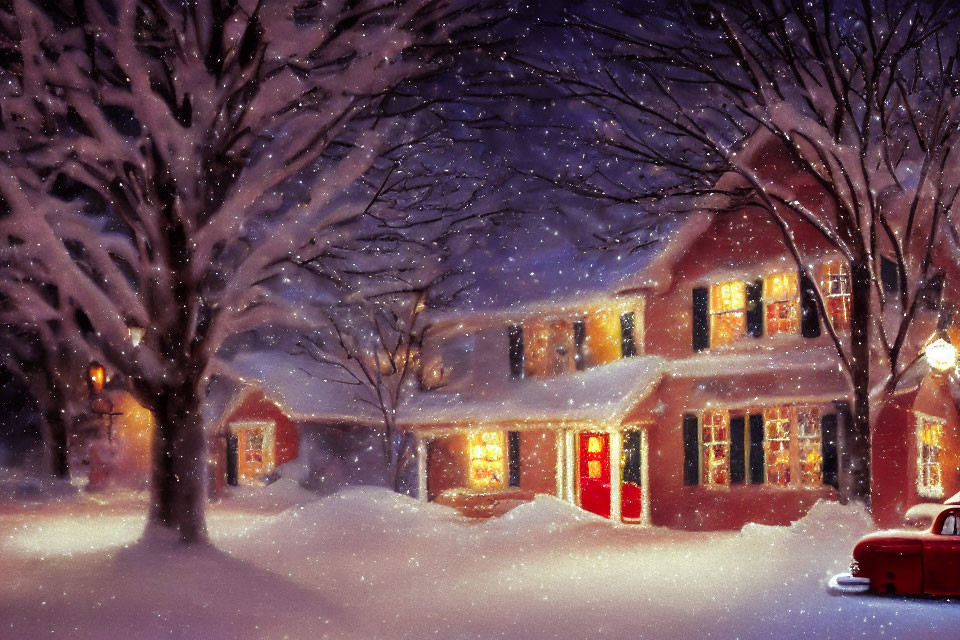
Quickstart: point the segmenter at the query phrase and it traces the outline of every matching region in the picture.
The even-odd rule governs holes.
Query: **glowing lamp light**
[[[141,343],[144,336],[145,330],[143,327],[136,326],[130,325],[132,326],[128,326],[128,338],[133,346],[136,347]]]
[[[106,375],[104,367],[95,361],[88,367],[88,380],[94,394],[99,394],[103,389]]]
[[[930,366],[939,371],[946,371],[956,366],[957,362],[957,349],[948,341],[942,338],[939,338],[926,347],[924,354]]]

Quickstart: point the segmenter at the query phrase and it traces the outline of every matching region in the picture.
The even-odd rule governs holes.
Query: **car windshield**
[[[946,535],[957,536],[960,532],[958,529],[958,518],[956,514],[951,513],[944,518],[940,531],[940,535]]]

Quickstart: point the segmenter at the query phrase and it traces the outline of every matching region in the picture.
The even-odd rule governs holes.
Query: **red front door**
[[[605,517],[609,517],[611,502],[609,436],[604,433],[588,433],[579,433],[578,450],[578,473],[580,504],[581,508]]]

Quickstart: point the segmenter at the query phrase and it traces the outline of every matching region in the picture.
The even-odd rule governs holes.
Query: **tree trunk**
[[[870,359],[869,326],[871,299],[871,272],[866,260],[851,263],[852,291],[851,330],[851,376],[854,394],[852,417],[844,432],[843,468],[841,486],[841,497],[850,500],[858,500],[869,506],[871,493],[870,470]]]
[[[205,504],[206,449],[197,382],[188,378],[178,384],[161,390],[157,398],[155,415],[156,425],[153,447],[154,460],[151,483],[152,501],[148,528],[175,532],[182,544],[206,543]]]
[[[61,408],[55,407],[45,412],[44,418],[46,425],[47,433],[45,438],[47,447],[48,467],[50,473],[54,478],[69,479],[68,447],[67,439],[68,435],[67,422],[65,415]]]

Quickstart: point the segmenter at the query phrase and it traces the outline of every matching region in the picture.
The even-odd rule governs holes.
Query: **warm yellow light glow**
[[[799,333],[800,324],[799,317],[799,288],[798,273],[790,271],[767,276],[763,280],[763,292],[766,321],[766,334],[771,335],[781,333]]]
[[[930,366],[939,371],[945,371],[955,367],[957,363],[957,350],[951,343],[941,338],[939,338],[926,347],[924,354]]]
[[[495,490],[503,488],[505,475],[504,438],[503,432],[496,431],[492,432],[478,432],[469,434],[467,449],[470,455],[469,468],[469,481],[471,489],[482,490]]]
[[[599,438],[595,436],[591,436],[588,441],[588,453],[602,453],[602,444]]]
[[[93,393],[98,394],[103,390],[105,379],[105,370],[103,366],[98,363],[93,363],[89,366],[88,373],[88,377]]]
[[[142,341],[145,331],[144,327],[132,326],[128,326],[128,337],[133,347],[137,347]]]
[[[945,421],[941,419],[917,412],[917,485],[919,496],[938,499],[942,498],[944,493],[940,455],[943,447],[943,440]]]
[[[711,286],[710,297],[710,318],[711,346],[716,346],[732,342],[745,334],[746,330],[746,284],[741,281],[728,281]]]

